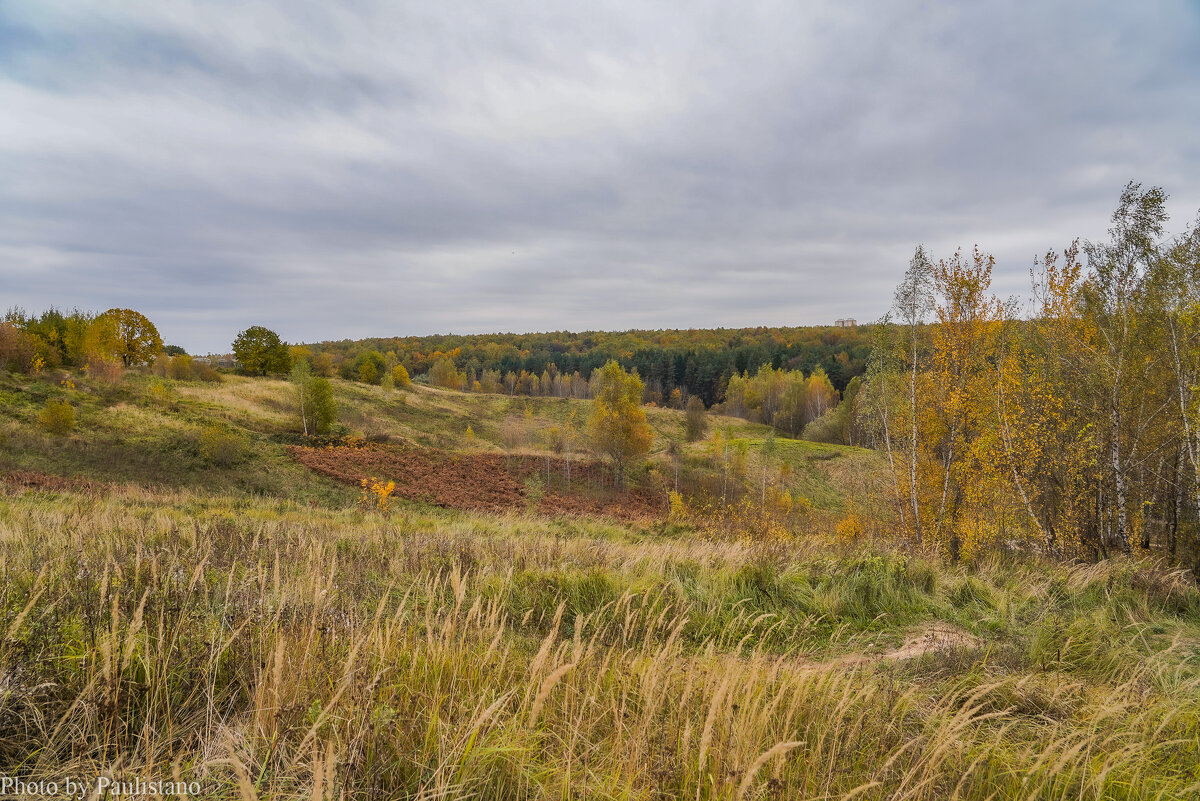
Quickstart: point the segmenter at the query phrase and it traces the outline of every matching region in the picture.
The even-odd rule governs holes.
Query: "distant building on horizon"
[[[856,319],[852,318],[846,318],[842,319],[837,319],[834,324],[835,327],[856,327],[857,323]]]

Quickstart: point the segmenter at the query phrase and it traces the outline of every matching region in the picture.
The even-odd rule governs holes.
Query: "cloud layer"
[[[65,2],[0,7],[0,303],[30,308],[132,306],[152,316],[167,340],[197,351],[224,350],[238,329],[266,323],[290,341],[433,332],[826,323],[841,316],[877,317],[918,241],[940,256],[977,243],[998,257],[997,289],[1023,292],[1034,255],[1078,237],[1101,237],[1120,189],[1130,179],[1166,187],[1180,228],[1200,205],[1200,11],[1194,3],[1131,4],[891,3],[579,3],[209,2]]]

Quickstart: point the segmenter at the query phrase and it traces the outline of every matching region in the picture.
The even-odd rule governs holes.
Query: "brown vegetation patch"
[[[525,509],[537,500],[537,512],[550,515],[567,514],[605,515],[627,520],[643,520],[661,516],[664,502],[658,494],[642,488],[620,491],[612,488],[612,476],[607,466],[593,460],[571,461],[569,483],[565,459],[532,455],[458,454],[433,449],[394,444],[368,443],[356,447],[336,446],[316,447],[288,446],[289,455],[313,471],[354,486],[369,478],[395,481],[395,496],[452,508],[491,512]],[[540,483],[543,488],[540,499],[531,498],[528,483]]]
[[[22,488],[58,491],[97,491],[105,487],[105,484],[84,479],[63,477],[35,471],[21,470],[15,470],[0,476],[0,480],[9,485]]]

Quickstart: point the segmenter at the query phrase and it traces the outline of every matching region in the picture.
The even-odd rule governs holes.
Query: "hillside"
[[[74,376],[71,387],[10,375],[1,381],[0,434],[5,442],[0,468],[102,482],[261,495],[337,506],[350,497],[350,490],[303,467],[287,450],[304,441],[298,436],[292,386],[286,381],[227,375],[222,383],[179,381],[131,373],[115,388]],[[463,393],[416,385],[402,392],[334,379],[335,395],[343,435],[424,451],[468,456],[492,454],[515,460],[552,459],[550,484],[564,471],[564,453],[551,452],[547,432],[572,425],[577,475],[590,477],[592,490],[612,481],[587,451],[582,431],[593,401]],[[817,511],[841,512],[850,498],[863,506],[871,502],[866,487],[845,481],[849,474],[878,476],[878,457],[863,449],[784,440],[771,464],[771,483],[807,500]],[[643,484],[652,472],[659,490],[674,484],[675,464],[668,451],[672,441],[679,446],[679,471],[683,491],[711,489],[723,478],[712,466],[711,440],[685,444],[683,412],[652,407],[646,411],[654,438],[648,463],[637,478]],[[748,452],[745,473],[754,472],[754,456],[768,427],[712,415],[712,429]],[[64,397],[76,407],[78,428],[65,438],[46,433],[36,426],[38,411],[49,397]],[[232,452],[226,459],[206,454],[205,437],[215,437]],[[780,483],[779,474],[783,466],[789,475]]]
[[[714,416],[704,440],[683,444],[683,412],[648,408],[654,439],[650,458],[622,491],[580,446],[566,485],[564,452],[547,447],[547,432],[587,418],[592,401],[461,393],[419,386],[400,391],[334,380],[343,432],[306,446],[367,471],[391,464],[404,468],[378,477],[406,486],[431,464],[452,465],[475,495],[504,501],[474,508],[445,497],[360,502],[360,486],[304,467],[289,383],[229,376],[217,384],[128,374],[115,387],[59,376],[0,378],[0,562],[6,575],[0,603],[0,773],[34,779],[109,775],[190,782],[211,798],[952,798],[1188,798],[1200,790],[1200,592],[1189,577],[1143,559],[1082,565],[1001,552],[957,565],[887,543],[888,505],[880,457],[866,450],[779,439],[764,456],[766,427]],[[77,412],[74,431],[54,436],[38,423],[48,397],[65,397]],[[677,442],[682,510],[666,511],[675,478],[671,442]],[[640,493],[652,501],[646,508],[623,500]]]

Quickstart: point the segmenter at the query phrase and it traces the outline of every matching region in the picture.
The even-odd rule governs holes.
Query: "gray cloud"
[[[824,323],[840,316],[877,317],[918,241],[940,256],[977,243],[998,257],[997,290],[1022,292],[1033,256],[1077,236],[1102,237],[1117,193],[1130,178],[1167,187],[1180,228],[1200,204],[1200,124],[1200,14],[1194,4],[1056,3],[1017,8],[1007,3],[750,4],[601,2],[586,4],[206,3],[149,1],[129,3],[48,2],[0,9],[0,304],[137,307],[155,319],[167,339],[198,351],[224,349],[239,328],[268,323],[290,341],[429,332]]]

